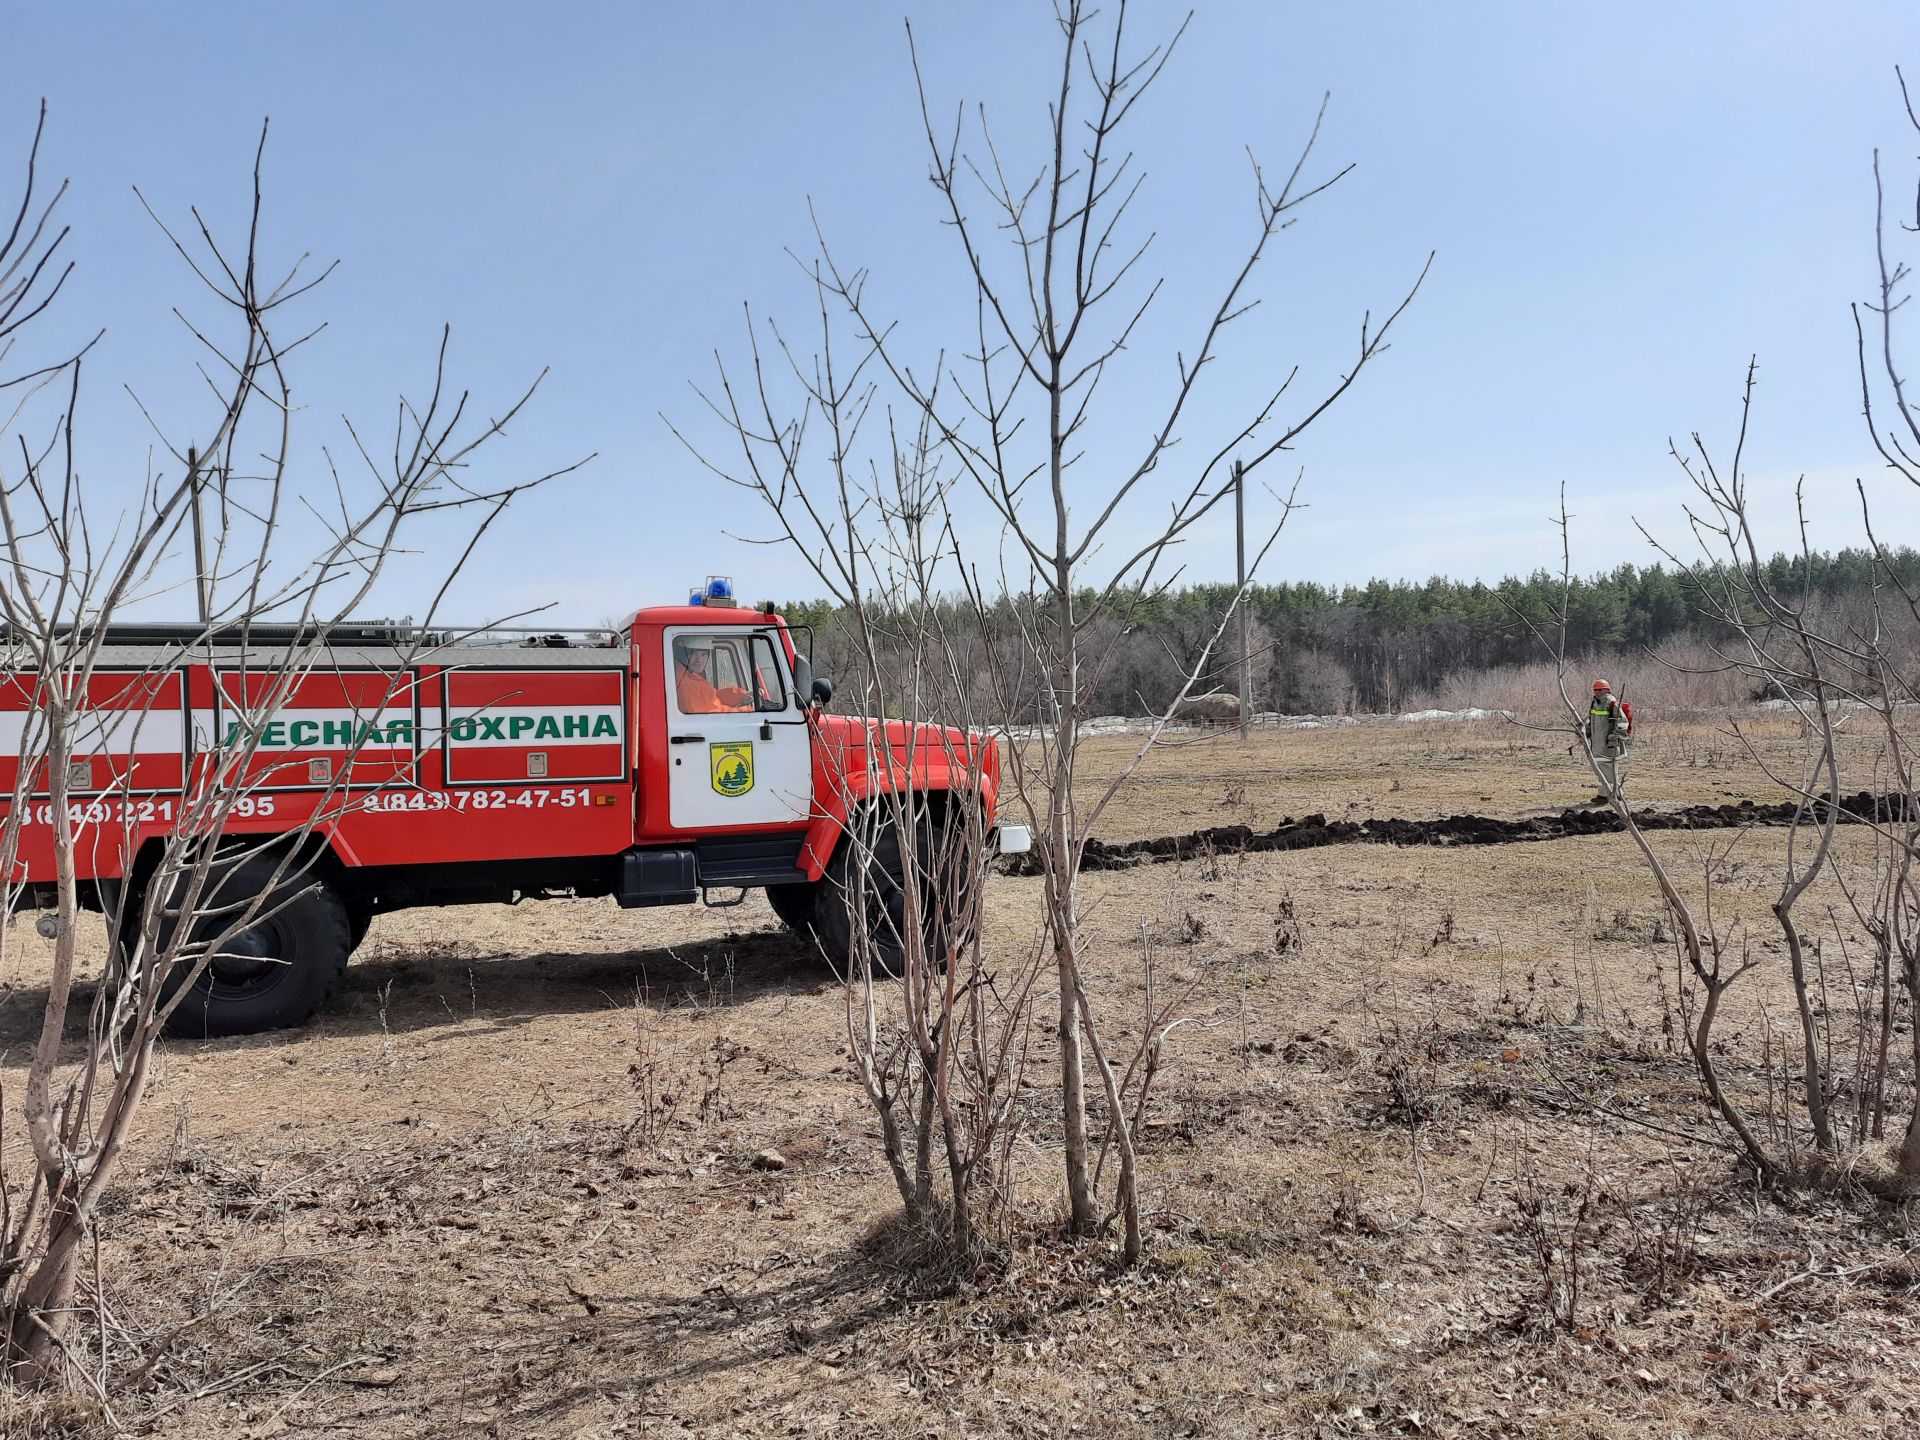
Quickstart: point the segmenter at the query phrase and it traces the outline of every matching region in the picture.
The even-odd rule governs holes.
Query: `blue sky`
[[[583,623],[677,595],[708,571],[732,573],[750,596],[815,593],[797,558],[723,538],[766,528],[748,504],[701,473],[656,414],[701,427],[688,379],[708,379],[715,347],[739,355],[742,301],[798,325],[811,304],[785,248],[808,246],[810,197],[842,257],[872,269],[872,298],[928,351],[964,326],[965,280],[927,179],[899,7],[864,3],[236,5],[0,6],[0,46],[31,61],[0,102],[0,158],[12,173],[43,89],[52,111],[44,164],[74,182],[65,210],[79,267],[58,319],[72,334],[109,329],[89,368],[84,459],[96,494],[124,494],[146,467],[148,436],[124,385],[189,434],[198,425],[190,343],[169,308],[202,302],[129,188],[175,219],[197,203],[219,224],[239,219],[259,119],[270,114],[268,247],[342,262],[304,313],[329,323],[297,374],[307,461],[344,412],[376,427],[425,379],[441,323],[453,325],[455,373],[491,406],[550,366],[542,396],[493,461],[499,479],[599,452],[590,468],[532,497],[489,538],[452,608],[474,616],[553,601],[555,620]],[[1665,440],[1695,428],[1730,439],[1747,355],[1763,367],[1749,469],[1774,508],[1799,473],[1812,479],[1819,539],[1851,538],[1850,480],[1882,480],[1859,419],[1848,306],[1872,282],[1871,150],[1910,186],[1918,145],[1899,112],[1892,65],[1920,70],[1920,9],[1908,3],[1554,6],[1527,4],[1212,4],[1197,18],[1130,137],[1148,178],[1137,207],[1167,290],[1104,396],[1099,454],[1123,454],[1168,389],[1173,357],[1240,257],[1250,215],[1246,146],[1273,167],[1290,158],[1324,89],[1334,94],[1320,163],[1358,168],[1281,239],[1257,283],[1263,306],[1231,340],[1187,439],[1198,454],[1264,383],[1299,362],[1304,388],[1344,368],[1362,310],[1391,303],[1434,249],[1435,270],[1390,351],[1298,449],[1308,507],[1268,564],[1270,578],[1497,576],[1558,557],[1545,517],[1563,480],[1574,490],[1580,568],[1648,558],[1634,515],[1672,534],[1681,496]],[[1057,44],[1044,5],[909,5],[935,97],[984,103],[1012,153],[1037,153]],[[1187,547],[1188,574],[1213,579],[1231,568],[1231,529],[1219,525]],[[417,609],[432,555],[399,568],[384,609]],[[1163,35],[1183,10],[1139,3],[1134,32]],[[1887,488],[1889,520],[1905,525],[1912,502]]]

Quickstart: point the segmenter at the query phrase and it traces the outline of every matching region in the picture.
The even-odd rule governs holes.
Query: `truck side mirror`
[[[830,702],[833,692],[832,682],[824,677],[817,678],[813,675],[810,659],[803,655],[795,655],[793,663],[793,672],[796,690],[803,699],[803,705],[823,706]]]

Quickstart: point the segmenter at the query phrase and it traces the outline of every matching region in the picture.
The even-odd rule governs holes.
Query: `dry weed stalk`
[[[1605,1198],[1590,1137],[1589,1148],[1577,1179],[1555,1182],[1543,1178],[1527,1153],[1514,1184],[1513,1199],[1519,1227],[1539,1278],[1539,1304],[1553,1327],[1570,1334],[1580,1331],[1584,1291],[1593,1252],[1598,1249],[1612,1225],[1604,1210]]]

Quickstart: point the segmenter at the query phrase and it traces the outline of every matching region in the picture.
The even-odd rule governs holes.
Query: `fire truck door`
[[[665,631],[670,819],[675,829],[700,829],[776,823],[803,823],[810,815],[812,774],[810,733],[782,653],[771,633],[736,627],[712,630],[676,626]]]

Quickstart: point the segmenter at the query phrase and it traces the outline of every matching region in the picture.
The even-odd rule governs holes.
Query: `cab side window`
[[[788,708],[783,669],[769,637],[737,632],[678,636],[672,641],[672,687],[677,709],[681,715],[782,711]]]
[[[678,711],[685,716],[753,710],[751,694],[739,683],[744,674],[734,637],[719,635],[683,635],[672,640],[672,685]]]
[[[754,683],[753,690],[757,711],[782,711],[788,708],[784,672],[770,638],[764,635],[755,635],[751,642],[752,666]]]

